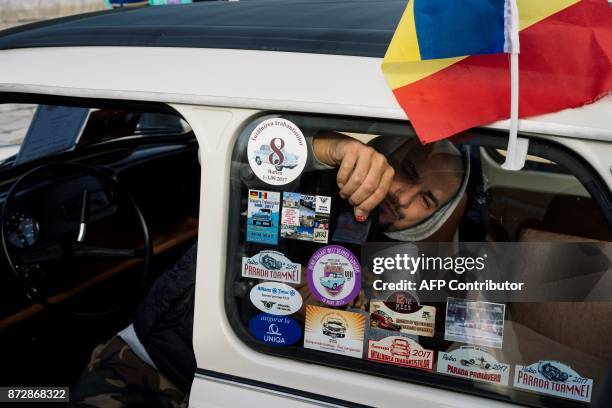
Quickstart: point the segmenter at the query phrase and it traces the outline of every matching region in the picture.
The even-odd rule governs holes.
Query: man
[[[407,139],[403,137],[378,137],[366,145],[353,138],[335,133],[317,134],[312,143],[315,160],[325,165],[339,168],[336,179],[341,197],[347,200],[354,208],[354,213],[356,221],[365,221],[373,210],[379,206],[378,222],[387,237],[401,241],[418,241],[427,238],[439,229],[456,208],[464,193],[469,175],[469,161],[467,157],[463,158],[459,150],[446,140],[423,146],[415,139]]]
[[[385,235],[390,238],[403,241],[415,241],[423,239],[434,233],[450,215],[463,195],[469,173],[469,161],[465,166],[460,152],[448,141],[423,146],[416,140],[401,138],[377,138],[367,145],[347,136],[336,133],[323,133],[310,140],[311,167],[318,170],[338,168],[336,179],[340,196],[353,206],[355,219],[361,222],[366,221],[375,208],[379,207],[378,222]],[[196,245],[194,245],[176,265],[157,279],[143,303],[137,310],[134,323],[93,352],[92,358],[79,383],[72,393],[73,403],[82,406],[128,406],[132,405],[185,406],[196,363],[191,343],[192,337]]]

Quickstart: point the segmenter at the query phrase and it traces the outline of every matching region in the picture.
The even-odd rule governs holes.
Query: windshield
[[[116,139],[131,137],[158,136],[173,134],[183,134],[190,131],[189,125],[178,116],[173,114],[109,108],[99,109],[91,107],[78,107],[53,105],[17,104],[0,104],[0,165],[11,163],[17,164],[43,156]],[[19,160],[15,159],[18,155],[23,157]],[[27,147],[28,153],[24,153]]]

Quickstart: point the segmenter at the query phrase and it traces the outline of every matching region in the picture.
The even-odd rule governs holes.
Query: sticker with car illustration
[[[417,341],[407,337],[396,335],[385,337],[379,340],[369,340],[368,344],[367,359],[373,361],[382,363],[426,370],[433,370],[434,351],[423,348]]]
[[[496,358],[485,350],[474,346],[464,346],[452,351],[438,353],[437,372],[453,376],[460,377],[482,382],[507,386],[509,382],[510,365],[499,362]]]
[[[304,168],[307,160],[308,151],[305,138],[298,126],[288,120],[280,118],[272,118],[263,121],[252,131],[247,144],[247,155],[250,167],[253,172],[260,180],[272,185],[284,185],[292,182],[300,175]]]
[[[516,365],[514,375],[514,387],[533,392],[551,395],[583,402],[590,402],[592,396],[593,380],[588,378],[583,377],[568,365],[557,361],[547,360],[542,360],[527,366]]]
[[[257,190],[249,190],[246,229],[246,240],[250,242],[270,244],[276,245],[278,241],[279,212],[280,208],[280,193],[276,192]]]
[[[304,334],[304,347],[325,352],[349,356],[358,358],[362,358],[364,345],[366,314],[332,309],[311,305],[306,305],[306,316]]]
[[[325,304],[331,306],[339,306],[347,304],[353,300],[359,293],[361,286],[361,267],[359,261],[354,254],[347,249],[343,247],[335,245],[330,245],[319,249],[312,256],[309,261],[307,268],[307,274],[308,284],[312,294],[319,300]]]
[[[276,251],[268,250],[264,250],[250,257],[242,257],[242,277],[275,281],[288,283],[299,284],[301,280],[301,264],[293,262],[281,253]]]
[[[420,305],[413,296],[406,292],[395,292],[385,300],[370,299],[370,326],[376,328],[393,331],[399,331],[403,333],[429,337],[434,336],[435,330],[435,319],[436,309],[432,306]]]

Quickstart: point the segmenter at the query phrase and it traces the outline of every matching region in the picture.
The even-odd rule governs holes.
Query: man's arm
[[[348,201],[355,207],[354,211],[355,217],[358,221],[365,221],[371,211],[383,201],[387,194],[394,176],[394,170],[389,164],[386,157],[379,153],[373,148],[347,136],[332,132],[317,134],[313,140],[313,150],[316,157],[322,163],[339,168],[337,176],[337,183],[340,190],[340,196]]]

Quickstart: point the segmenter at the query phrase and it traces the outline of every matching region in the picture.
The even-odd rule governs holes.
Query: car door
[[[355,118],[351,121],[294,114],[262,114],[248,110],[204,109],[198,111],[186,108],[182,111],[186,118],[204,113],[207,120],[195,133],[219,135],[207,141],[205,157],[228,183],[209,181],[208,196],[203,198],[201,211],[223,215],[201,218],[200,228],[221,238],[199,248],[198,275],[194,329],[194,347],[199,367],[192,387],[190,404],[194,406],[228,406],[245,397],[256,406],[270,405],[391,406],[409,401],[414,406],[500,406],[513,403],[541,406],[579,406],[586,401],[595,404],[605,397],[605,371],[611,350],[605,342],[610,303],[582,301],[571,306],[563,302],[512,302],[505,304],[501,316],[465,323],[463,327],[490,333],[503,339],[500,349],[479,345],[476,340],[463,336],[450,343],[446,340],[452,320],[444,320],[452,299],[432,303],[437,317],[434,339],[408,340],[413,349],[434,350],[432,366],[426,369],[404,368],[372,360],[365,351],[360,356],[326,351],[325,347],[305,347],[309,329],[309,294],[303,291],[304,308],[288,317],[300,327],[300,335],[289,345],[279,347],[266,341],[252,321],[260,314],[248,298],[253,286],[272,279],[271,275],[250,276],[240,272],[240,264],[262,250],[272,249],[283,253],[292,262],[304,264],[317,249],[332,243],[335,226],[332,220],[329,242],[315,243],[271,232],[273,243],[250,245],[243,221],[247,214],[248,197],[252,190],[285,193],[324,194],[315,186],[330,173],[303,172],[297,182],[286,187],[261,182],[250,170],[246,157],[248,139],[258,124],[270,117],[280,117],[291,121],[306,134],[314,129],[341,131],[365,141],[373,137],[363,130],[376,127],[383,136],[387,133],[384,123]],[[449,232],[444,230],[435,238],[439,243],[480,241],[488,245],[505,243],[524,250],[533,247],[533,240],[541,241],[550,251],[563,239],[576,244],[596,240],[607,248],[612,237],[609,175],[606,168],[594,170],[590,165],[611,152],[610,143],[580,143],[579,154],[558,147],[559,138],[531,138],[530,156],[524,169],[516,173],[501,169],[506,139],[495,132],[478,131],[471,140],[459,143],[470,146],[472,167],[467,203]],[[525,385],[520,382],[524,367],[537,366],[538,362],[551,381],[563,382],[560,376],[573,375],[588,384],[589,395],[572,394],[573,390],[551,392],[541,385]],[[478,356],[456,360],[476,373],[470,379],[468,371],[442,369],[442,360],[467,351],[465,347],[480,350]],[[566,324],[586,324],[580,333],[566,334],[546,322],[560,313],[566,316]],[[589,222],[563,222],[565,212],[579,215]],[[353,304],[352,312],[360,313],[369,322],[366,304]],[[499,377],[480,374],[493,366],[502,371]],[[278,206],[293,205],[293,196]],[[453,307],[465,307],[464,303],[454,301]],[[296,289],[301,285],[285,282]]]

